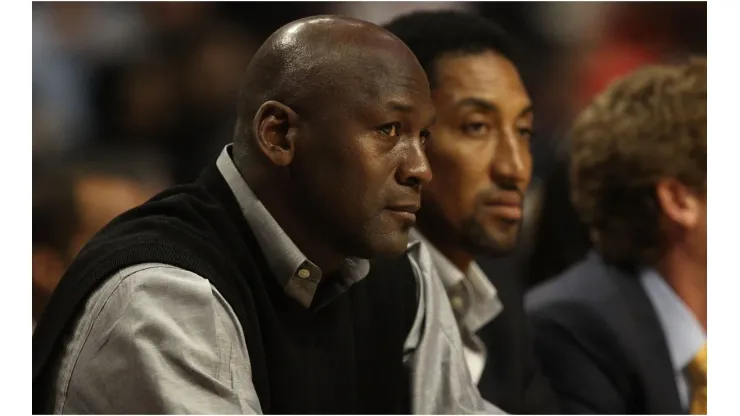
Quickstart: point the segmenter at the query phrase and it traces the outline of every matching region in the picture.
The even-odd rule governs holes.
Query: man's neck
[[[706,268],[706,264],[699,261],[685,251],[678,248],[668,251],[656,268],[674,291],[683,301],[687,305],[706,332],[707,326],[707,316],[706,281],[707,275]]]
[[[334,250],[332,245],[322,242],[320,237],[322,234],[317,231],[313,231],[311,227],[307,227],[304,221],[288,209],[286,210],[277,207],[283,207],[283,204],[268,204],[265,200],[263,202],[285,233],[301,251],[305,257],[318,266],[324,274],[339,270],[346,256]]]
[[[457,241],[455,237],[451,236],[446,236],[438,231],[434,232],[435,228],[439,230],[439,227],[425,227],[420,224],[417,228],[431,244],[453,264],[457,269],[463,273],[466,273],[471,264],[474,260],[474,256],[461,249],[455,242]]]
[[[269,181],[264,175],[239,169],[248,185],[270,214],[305,257],[318,266],[324,274],[339,270],[346,256],[335,250],[332,245],[321,241],[322,232],[313,229],[309,223],[293,209],[288,196],[291,192],[286,185],[280,183],[280,178],[271,177]]]

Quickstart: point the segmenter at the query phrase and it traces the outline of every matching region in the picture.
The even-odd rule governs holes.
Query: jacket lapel
[[[675,375],[664,333],[652,304],[640,283],[638,276],[612,266],[601,263],[606,271],[605,277],[614,283],[624,302],[619,303],[625,307],[619,312],[623,316],[625,337],[631,344],[629,348],[640,373],[645,394],[643,398],[645,402],[643,407],[649,413],[685,414],[686,410],[682,408],[675,379]]]

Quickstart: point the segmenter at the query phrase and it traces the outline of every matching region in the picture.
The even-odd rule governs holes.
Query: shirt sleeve
[[[61,413],[122,414],[261,414],[261,408],[251,377],[251,367],[241,326],[232,309],[209,281],[189,271],[165,265],[138,268],[108,280],[105,285],[96,291],[97,297],[90,301],[67,350],[67,369],[61,368]]]

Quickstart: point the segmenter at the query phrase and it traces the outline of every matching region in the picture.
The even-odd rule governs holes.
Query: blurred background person
[[[706,55],[706,4],[696,2],[672,3],[596,2],[544,2],[533,13],[542,37],[533,38],[539,63],[549,61],[535,78],[542,81],[533,88],[538,110],[537,126],[538,138],[533,147],[535,158],[535,185],[530,199],[534,214],[526,218],[530,222],[515,270],[530,287],[561,272],[584,257],[591,246],[586,227],[575,211],[570,200],[568,132],[575,117],[595,95],[617,78],[647,64],[681,60],[692,54]]]
[[[32,298],[34,327],[48,299],[68,265],[88,240],[100,229],[116,216],[142,203],[166,186],[169,181],[166,174],[158,170],[151,156],[129,151],[97,151],[93,154],[88,153],[75,162],[61,163],[53,155],[36,155],[33,161],[33,213]]]
[[[588,225],[595,251],[558,277],[532,290],[526,299],[535,327],[537,349],[545,371],[561,400],[561,409],[568,413],[605,414],[706,414],[706,346],[707,212],[706,175],[707,69],[705,60],[693,60],[687,64],[671,66],[647,66],[614,83],[585,110],[575,123],[571,140],[572,185],[574,203],[584,223]]]
[[[418,214],[418,223],[411,236],[428,245],[440,279],[445,287],[461,332],[466,359],[471,375],[485,398],[510,413],[556,413],[555,400],[536,362],[524,312],[521,286],[513,276],[490,268],[484,272],[475,260],[478,255],[500,256],[508,254],[516,245],[522,221],[524,196],[532,176],[532,156],[530,150],[534,116],[532,102],[516,66],[517,43],[491,20],[465,12],[433,11],[403,15],[385,26],[409,46],[425,69],[431,85],[436,114],[426,152],[434,177],[424,188],[422,208]]]

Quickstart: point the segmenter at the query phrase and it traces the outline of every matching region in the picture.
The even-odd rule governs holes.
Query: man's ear
[[[666,217],[683,228],[693,228],[698,223],[701,212],[700,202],[700,198],[692,189],[680,182],[674,179],[661,179],[656,186],[656,196],[661,209]]]
[[[276,101],[267,101],[261,105],[254,117],[253,124],[253,132],[257,142],[258,147],[276,166],[286,166],[290,164],[294,158],[295,146],[295,140],[298,132],[299,124],[299,117],[296,112],[286,105]]]

